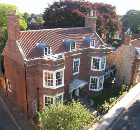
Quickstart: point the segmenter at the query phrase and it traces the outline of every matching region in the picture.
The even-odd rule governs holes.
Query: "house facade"
[[[8,40],[4,49],[3,53],[5,73],[5,79],[7,83],[6,91],[8,96],[31,118],[35,116],[37,111],[41,109],[49,104],[54,104],[60,100],[64,101],[68,101],[76,96],[83,95],[89,95],[101,93],[103,89],[105,70],[108,63],[106,62],[107,52],[110,50],[105,47],[103,42],[100,38],[96,32],[96,21],[97,17],[93,15],[92,11],[85,19],[85,27],[63,28],[50,29],[34,30],[24,31],[20,31],[19,18],[15,11],[11,11],[7,16],[7,22]],[[114,71],[107,67],[106,78]],[[110,67],[112,66],[110,63]]]
[[[131,40],[131,35],[124,35],[123,42],[124,43],[113,52],[107,55],[107,61],[116,65],[117,69],[116,75],[115,75],[118,80],[122,83],[128,84],[132,84],[134,85],[138,82],[140,81],[140,71],[139,73],[140,67],[140,52],[139,54],[140,46],[140,42],[139,38],[134,40]]]
[[[116,34],[113,38],[116,39],[120,39],[121,40],[122,39],[124,35],[132,35],[132,33],[130,29],[130,27],[123,27],[120,34]]]

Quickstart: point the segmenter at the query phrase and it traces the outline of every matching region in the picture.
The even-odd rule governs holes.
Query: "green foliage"
[[[105,110],[108,109],[109,103],[105,100],[103,105],[102,105]]]
[[[94,105],[97,106],[98,106],[98,103],[101,107],[103,103],[104,104],[105,99],[108,103],[111,97],[116,97],[118,93],[112,93],[112,96],[111,94],[111,90],[105,90],[107,91],[102,91],[102,93],[93,99],[94,101]]]
[[[116,97],[113,97],[109,99],[110,104],[111,103],[115,101],[116,99]]]
[[[6,17],[8,13],[8,11],[13,10],[19,9],[16,7],[17,6],[6,4],[1,4],[0,2],[0,27],[6,27],[7,25],[7,18]],[[21,13],[17,12],[17,13],[20,17],[20,27],[21,31],[26,30],[27,26],[27,23],[26,23],[24,18],[23,17]]]
[[[138,26],[140,23],[140,11],[137,11],[135,14],[130,16],[128,20],[128,25],[133,33],[138,34],[139,33]]]
[[[22,31],[26,30],[27,26],[27,24],[23,18],[20,18],[20,31]]]
[[[130,16],[134,15],[137,11],[138,10],[128,10],[125,15],[122,16],[121,21],[124,27],[129,27],[128,22],[128,18],[129,20]]]
[[[1,28],[0,32],[2,36],[1,38],[0,36],[0,53],[1,55],[3,51],[3,50],[8,38],[7,29],[7,27],[2,27],[2,30]],[[2,58],[0,54],[0,59]]]
[[[55,105],[50,105],[42,109],[42,111],[38,112],[37,113],[37,114],[40,118],[40,124],[44,124],[43,125],[44,130],[75,130],[79,128],[80,127],[84,128],[85,126],[91,122],[91,119],[93,119],[93,115],[86,109],[79,103],[81,102],[77,102],[73,100],[72,101],[72,102],[67,105],[62,105],[64,104],[59,103]]]
[[[112,80],[113,79],[109,78],[105,81],[106,84],[111,85],[112,85]]]
[[[116,41],[115,40],[112,44],[113,46],[118,45],[118,42]]]
[[[0,3],[0,27],[3,26],[1,27],[6,27],[7,25],[7,20],[6,16],[7,16],[9,10],[15,10],[18,8],[16,6],[7,4]]]
[[[26,11],[23,15],[23,17],[26,21],[30,16],[31,18],[30,13],[29,15]]]

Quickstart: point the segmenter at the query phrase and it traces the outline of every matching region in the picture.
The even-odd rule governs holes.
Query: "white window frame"
[[[105,70],[104,80],[105,79],[107,78],[110,77],[110,75],[112,72],[111,68],[109,68]]]
[[[64,69],[61,69],[57,70],[53,71],[55,70],[43,70],[43,87],[48,88],[54,89],[64,86]],[[45,83],[45,72],[48,72],[53,74],[53,86],[46,86]],[[62,84],[60,85],[56,85],[56,79],[57,81],[56,77],[56,73],[59,72],[61,71],[63,75],[62,76]]]
[[[53,100],[53,103],[51,104],[55,105],[56,103],[56,98],[60,96],[62,96],[62,102],[61,102],[63,105],[64,92],[59,94],[58,94],[54,96],[45,94],[43,96],[43,104],[44,108],[46,106],[44,105],[48,103],[45,103],[45,97],[50,98],[54,99]]]
[[[45,47],[44,50],[44,56],[51,55],[51,47]],[[47,49],[47,53],[46,55],[45,49]],[[48,53],[48,51],[50,48],[50,53]]]
[[[100,57],[95,56],[91,56],[91,70],[96,71],[101,71],[105,70],[106,62],[106,56]],[[97,59],[101,60],[99,62],[99,69],[93,68],[93,60],[94,58]],[[105,61],[103,69],[101,65],[102,65],[102,59],[105,58]]]
[[[138,70],[140,70],[140,63],[138,66]]]
[[[80,58],[76,58],[74,59],[73,60],[73,75],[78,74],[79,73],[80,63]],[[75,67],[77,67],[78,67],[78,71],[76,72],[74,72],[74,67],[75,69],[74,65],[75,66],[75,61],[76,63],[78,60],[78,66]]]
[[[11,83],[9,79],[7,79],[7,81],[8,91],[11,92]],[[10,84],[9,85],[9,83],[10,83]]]
[[[90,77],[89,90],[95,91],[99,91],[103,89],[104,79],[104,75],[100,76],[90,76]],[[92,89],[90,88],[91,84],[91,79],[93,78],[97,79],[97,89]],[[101,89],[100,86],[100,81],[101,77],[103,79]]]
[[[90,47],[95,47],[95,39],[91,39],[93,40],[90,40]],[[92,46],[92,44],[93,44],[93,45]]]
[[[140,76],[140,71],[137,75],[136,79],[136,83],[139,82]]]
[[[70,44],[70,51],[76,50],[76,42],[75,41],[71,43]],[[72,48],[72,44],[75,44],[75,48],[73,50]]]

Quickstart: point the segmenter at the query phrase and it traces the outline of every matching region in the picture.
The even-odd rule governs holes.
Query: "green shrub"
[[[115,40],[112,44],[112,46],[118,45],[118,42],[116,41]]]
[[[43,125],[43,129],[46,130],[46,129],[49,130],[75,130],[82,127],[83,128],[89,124],[94,117],[86,108],[79,103],[81,102],[77,102],[73,100],[72,101],[72,102],[67,105],[63,105],[62,103],[58,103],[57,105],[51,105],[47,106],[39,112],[37,112],[38,117],[40,117],[40,125],[44,124]]]

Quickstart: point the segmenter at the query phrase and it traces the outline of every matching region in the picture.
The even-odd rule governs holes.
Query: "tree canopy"
[[[0,3],[0,27],[6,27],[7,25],[7,20],[6,16],[7,16],[9,10],[18,10],[18,8],[14,5],[4,4]],[[20,29],[22,30],[26,30],[27,26],[27,24],[24,19],[21,13],[17,12],[17,13],[20,17]]]
[[[123,27],[128,27],[128,21],[131,15],[132,16],[133,15],[138,11],[134,10],[128,10],[125,15],[122,16],[121,21],[123,25]]]
[[[23,14],[23,18],[26,20],[30,17],[32,16],[26,12],[24,13]]]
[[[139,29],[140,21],[140,11],[137,11],[137,12],[129,17],[128,21],[128,25],[133,33],[138,34],[139,32],[138,27]]]
[[[42,111],[38,112],[37,113],[40,119],[40,125],[44,124],[43,125],[43,129],[46,130],[75,130],[81,127],[82,128],[83,128],[89,124],[94,117],[93,116],[86,108],[79,103],[81,102],[77,102],[73,100],[72,100],[72,102],[67,105],[63,105],[62,103],[58,103],[55,105],[50,105],[45,107]]]
[[[116,13],[116,7],[108,4],[98,3],[93,3],[82,1],[63,1],[61,2],[55,2],[47,8],[46,9],[43,15],[44,25],[45,28],[70,27],[84,27],[85,25],[85,17],[88,13],[90,9],[91,10],[96,11],[97,15],[97,32],[100,36],[103,34],[105,35],[109,33],[112,37],[113,36],[120,31],[122,27],[118,19],[118,17]]]
[[[2,52],[6,43],[8,38],[7,29],[7,20],[6,16],[7,16],[9,10],[18,10],[18,9],[17,7],[13,5],[5,4],[0,3],[0,54],[1,54]],[[17,13],[20,17],[20,29],[21,31],[26,30],[27,26],[27,24],[24,19],[21,13],[17,12]],[[0,59],[1,57],[1,55],[0,55]]]

